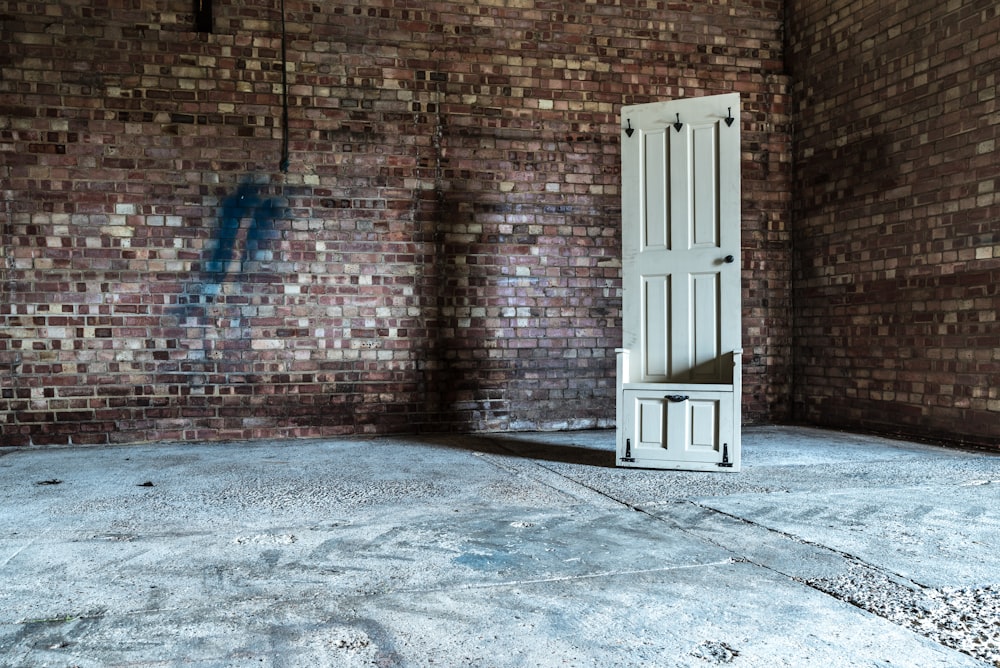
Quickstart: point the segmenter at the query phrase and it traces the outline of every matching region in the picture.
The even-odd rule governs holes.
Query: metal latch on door
[[[723,443],[723,457],[722,461],[717,464],[718,467],[725,468],[733,468],[733,463],[729,459],[728,447],[728,443]]]
[[[631,439],[626,439],[626,445],[625,456],[620,458],[620,461],[625,462],[633,463],[636,461],[634,457],[632,457],[631,450]]]

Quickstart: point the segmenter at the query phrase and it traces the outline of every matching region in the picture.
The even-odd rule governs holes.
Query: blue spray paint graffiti
[[[203,257],[203,263],[198,274],[193,274],[177,298],[176,307],[167,310],[166,315],[175,316],[188,326],[220,326],[219,322],[238,323],[239,317],[214,317],[209,315],[209,305],[217,304],[225,283],[234,284],[244,275],[248,262],[265,261],[272,257],[268,245],[281,234],[275,228],[275,221],[285,213],[283,201],[278,197],[266,197],[262,195],[267,185],[256,184],[249,178],[222,201],[216,225]]]
[[[231,364],[239,364],[240,352],[252,346],[252,330],[240,299],[227,305],[227,295],[254,289],[252,272],[262,270],[262,265],[252,266],[256,262],[266,263],[271,257],[271,243],[280,237],[280,231],[275,229],[275,221],[286,213],[283,198],[266,196],[267,184],[261,185],[247,180],[221,202],[217,222],[203,256],[203,262],[198,273],[192,273],[176,303],[164,310],[164,337],[150,339],[149,348],[165,347],[165,368],[185,378],[188,387],[197,388],[208,385],[213,374],[232,369]],[[184,358],[174,358],[174,350],[185,350]]]
[[[264,248],[268,239],[273,238],[274,221],[281,215],[281,205],[276,198],[262,199],[260,186],[248,182],[240,185],[238,189],[223,201],[219,216],[219,223],[215,237],[216,244],[210,260],[206,263],[206,270],[214,275],[216,284],[229,280],[237,273],[242,273],[244,265],[248,260],[263,259],[266,252]],[[242,251],[237,256],[236,249],[239,239],[242,221],[249,220]]]

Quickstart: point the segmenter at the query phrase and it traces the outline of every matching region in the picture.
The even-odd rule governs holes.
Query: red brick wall
[[[794,231],[795,263],[795,411],[798,418],[822,425],[889,432],[975,444],[1000,445],[1000,199],[996,193],[1000,178],[1000,109],[996,90],[1000,77],[1000,11],[995,0],[883,2],[879,0],[816,2],[793,0],[788,4],[789,33],[788,60],[796,106]]]
[[[746,421],[763,423],[786,417],[790,409],[789,114],[777,0],[687,3],[630,0],[352,1],[286,0],[289,165],[282,172],[282,50],[280,0],[215,0],[213,34],[195,33],[191,0],[65,0],[58,2],[0,2],[0,148],[3,201],[0,222],[0,445],[121,442],[166,439],[223,439],[433,430],[488,430],[611,426],[614,418],[614,348],[620,344],[619,108],[626,104],[733,91],[743,94]]]

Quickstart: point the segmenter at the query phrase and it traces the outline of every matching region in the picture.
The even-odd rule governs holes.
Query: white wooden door
[[[622,111],[623,319],[623,354],[619,382],[619,463],[623,465],[702,469],[714,466],[737,470],[739,462],[739,365],[741,358],[740,209],[740,153],[739,94],[723,95],[624,107]]]

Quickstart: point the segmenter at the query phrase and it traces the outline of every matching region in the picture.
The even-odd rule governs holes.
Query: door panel
[[[636,435],[637,447],[641,449],[659,449],[663,446],[666,421],[663,401],[657,398],[648,398],[636,397],[635,405],[638,416],[638,431]]]
[[[694,184],[692,217],[693,227],[690,239],[690,248],[719,248],[719,211],[717,175],[719,168],[719,160],[717,136],[718,130],[718,123],[704,125],[692,126],[691,133],[692,148],[691,153],[692,164],[691,169]]]
[[[667,132],[662,130],[657,132],[651,132],[644,135],[646,162],[646,176],[645,199],[642,218],[644,231],[643,250],[668,250],[671,242],[669,207],[667,199],[669,191],[668,185]]]
[[[688,356],[692,363],[690,381],[710,383],[721,381],[721,367],[719,327],[722,316],[720,312],[720,277],[716,272],[706,274],[693,274],[689,276],[691,294],[690,305],[691,314],[688,323],[691,331],[690,338],[693,347]]]
[[[719,437],[720,421],[719,400],[699,400],[692,401],[689,407],[689,422],[691,426],[691,437],[688,446],[693,450],[711,450],[714,459],[719,449]]]
[[[643,277],[644,286],[645,316],[643,339],[646,352],[644,376],[652,378],[667,378],[671,375],[670,366],[671,340],[670,342],[671,287],[669,275]]]

